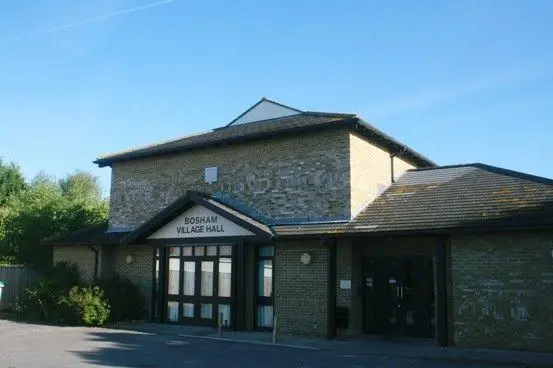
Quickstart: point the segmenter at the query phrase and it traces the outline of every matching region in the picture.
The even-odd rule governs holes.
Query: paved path
[[[315,350],[280,347],[171,336],[124,330],[43,326],[0,320],[0,368],[46,367],[95,367],[99,366],[124,367],[259,367],[267,368],[276,367],[397,367],[416,367],[435,368],[473,367],[477,368],[494,367],[483,364],[471,364],[396,357],[388,355],[364,355],[346,354],[324,350]]]

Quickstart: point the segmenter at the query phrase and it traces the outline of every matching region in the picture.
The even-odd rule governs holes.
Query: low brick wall
[[[147,245],[131,245],[127,246],[118,246],[114,253],[113,270],[118,274],[131,280],[139,289],[144,302],[144,306],[150,311],[152,294],[153,272],[153,246]],[[126,256],[131,255],[133,259],[132,263],[126,264]]]
[[[453,313],[454,339],[457,346],[510,348],[540,351],[553,351],[553,256],[553,233],[518,233],[492,235],[456,236],[451,238],[451,273],[453,290]]]
[[[114,272],[131,280],[134,284],[138,286],[142,296],[145,309],[150,310],[151,306],[152,287],[153,277],[153,247],[145,245],[117,246],[108,245],[96,245],[93,247],[99,251],[98,266],[98,277],[113,275]],[[64,262],[77,265],[82,281],[89,283],[94,282],[94,273],[95,253],[87,246],[81,246],[73,245],[71,246],[54,246],[53,255],[53,263]],[[126,257],[129,255],[133,256],[133,260],[131,264],[126,264]]]
[[[337,337],[352,337],[359,336],[362,332],[362,299],[360,291],[361,285],[361,262],[353,262],[353,241],[348,238],[339,238],[337,244],[337,273],[336,282],[337,306],[349,308],[349,326],[347,329],[337,328]],[[351,280],[351,289],[340,289],[340,280]]]
[[[328,247],[319,240],[295,240],[293,241],[280,241],[276,243],[275,254],[275,313],[277,317],[277,333],[301,335],[306,336],[327,337],[328,263]],[[310,263],[306,265],[300,262],[302,253],[308,253],[311,259]]]
[[[94,281],[95,252],[86,245],[72,245],[68,246],[53,246],[53,263],[65,262],[69,264],[73,264],[77,266],[82,280],[87,283],[90,283]],[[98,267],[99,274],[102,266],[101,262],[102,260],[102,246],[95,246],[99,253]]]

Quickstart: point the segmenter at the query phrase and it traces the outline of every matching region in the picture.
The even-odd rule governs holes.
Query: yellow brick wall
[[[350,176],[351,216],[355,217],[361,210],[378,197],[379,194],[391,184],[391,176],[392,174],[390,153],[385,149],[379,147],[369,142],[363,137],[355,133],[349,133],[350,157]],[[416,166],[399,157],[393,157],[394,171],[394,180],[398,179],[407,170],[416,168]]]
[[[94,282],[94,276],[95,254],[87,245],[73,245],[69,246],[53,246],[53,263],[55,264],[59,262],[65,262],[76,265],[83,281],[89,283]],[[98,273],[102,268],[102,251],[101,246],[94,246],[94,248],[99,250],[98,261]]]
[[[351,200],[351,216],[353,217],[358,214],[361,210],[378,196],[379,192],[379,184],[388,186],[391,182],[391,161],[389,152],[374,145],[355,133],[350,133],[350,152]]]
[[[148,219],[190,190],[196,190],[213,193],[222,193],[231,199],[249,207],[268,218],[281,220],[314,218],[347,219],[350,213],[349,172],[349,134],[346,129],[289,136],[238,144],[195,150],[179,154],[115,163],[112,167],[112,175],[110,203],[110,227],[114,229],[132,229]],[[218,181],[211,185],[204,182],[204,169],[213,166],[218,167]]]
[[[148,245],[115,246],[111,245],[96,245],[95,248],[99,249],[98,272],[99,277],[110,275],[112,271],[131,280],[140,290],[145,308],[149,310],[151,302],[153,275],[153,247]],[[95,259],[94,252],[87,246],[74,246],[54,246],[53,253],[53,263],[64,262],[77,265],[82,280],[87,283],[92,283],[94,280],[94,265]],[[107,261],[104,268],[102,264],[102,257],[105,247],[109,247],[109,265]],[[133,262],[128,265],[125,259],[128,255],[132,256]]]
[[[396,157],[393,158],[394,162],[394,180],[396,180],[404,173],[408,170],[413,169],[417,168],[416,167],[415,165],[411,164],[400,158]]]
[[[456,345],[471,347],[505,348],[553,352],[553,232],[522,232],[484,235],[456,235],[451,238],[451,263],[449,271],[451,276],[454,337]]]
[[[282,240],[276,242],[274,263],[275,271],[275,294],[274,299],[278,333],[323,337],[327,337],[328,259],[329,255],[328,248],[321,240]],[[310,254],[311,260],[309,264],[303,264],[300,260],[303,253]]]
[[[139,288],[146,308],[150,310],[151,305],[153,274],[153,246],[147,245],[130,245],[128,246],[117,246],[113,254],[113,268],[116,273],[131,280]],[[131,255],[133,259],[133,263],[127,264],[126,259],[127,255]]]

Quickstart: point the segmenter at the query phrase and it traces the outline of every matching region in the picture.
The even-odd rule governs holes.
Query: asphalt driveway
[[[411,359],[388,356],[347,355],[329,351],[316,351],[305,349],[280,347],[208,340],[197,338],[175,338],[165,335],[143,333],[135,331],[73,327],[57,327],[18,323],[0,319],[0,367],[30,367],[95,367],[99,366],[122,367],[263,367],[418,367],[432,368],[437,367],[449,368],[460,367],[491,367],[485,365],[455,363],[422,359]]]

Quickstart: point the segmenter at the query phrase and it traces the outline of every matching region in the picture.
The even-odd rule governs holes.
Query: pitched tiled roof
[[[108,224],[103,224],[99,226],[81,229],[72,232],[60,237],[46,239],[41,242],[45,245],[90,245],[95,244],[99,245],[108,244],[128,244],[138,240],[142,240],[180,214],[195,205],[201,205],[227,218],[231,221],[245,228],[255,234],[258,238],[269,239],[275,235],[269,226],[226,204],[221,202],[221,200],[213,198],[208,194],[194,191],[188,191],[185,195],[178,199],[140,226],[132,231],[118,232],[107,232],[108,228]]]
[[[228,217],[233,221],[257,234],[270,238],[274,236],[327,236],[349,234],[384,234],[388,235],[409,233],[460,232],[484,230],[553,228],[553,180],[481,164],[470,164],[408,171],[350,222],[274,225],[270,227],[260,221],[209,195],[191,191],[131,233],[106,233],[107,225],[73,232],[61,238],[45,240],[43,244],[109,244],[128,243],[146,236],[194,204],[199,204]]]
[[[425,167],[435,165],[432,161],[399,142],[352,114],[313,112],[301,112],[294,115],[243,124],[226,126],[203,133],[188,136],[162,143],[102,156],[93,162],[101,167],[110,165],[115,162],[175,153],[200,148],[259,139],[265,139],[286,134],[294,134],[316,130],[344,127],[357,128],[356,132],[363,135],[407,159],[415,162],[419,166]]]
[[[49,238],[42,241],[42,244],[47,245],[82,245],[105,244],[107,245],[118,244],[122,238],[129,234],[129,232],[107,232],[108,227],[107,223],[98,226],[81,229],[74,231],[59,237]]]
[[[346,224],[320,224],[289,226],[275,226],[274,230],[279,236],[301,234],[383,233],[477,230],[476,229],[553,228],[553,180],[534,176],[481,164],[464,165],[408,171],[394,184],[350,222]]]
[[[274,234],[268,226],[225,204],[213,198],[208,194],[189,190],[185,195],[178,199],[123,238],[121,240],[121,244],[129,244],[144,239],[179,215],[195,205],[200,205],[224,217],[238,225],[250,231],[258,237],[269,239],[274,237]]]

